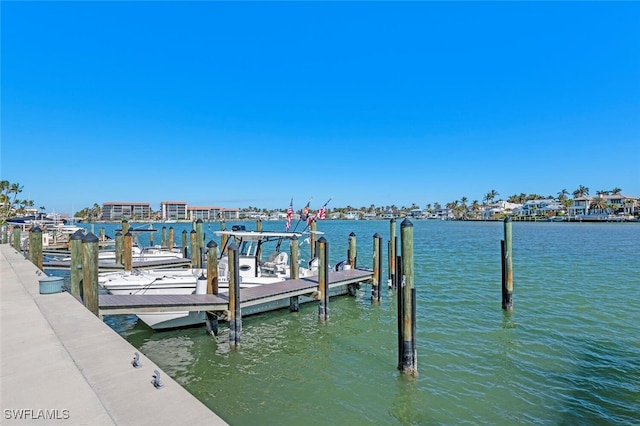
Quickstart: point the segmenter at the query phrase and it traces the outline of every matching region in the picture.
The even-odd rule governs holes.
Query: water
[[[207,336],[204,327],[155,333],[131,317],[109,317],[106,322],[231,425],[353,425],[512,424],[543,425],[640,424],[640,245],[640,225],[636,223],[513,223],[514,311],[501,310],[500,269],[500,240],[504,237],[502,222],[464,222],[414,221],[413,225],[417,322],[418,377],[406,377],[398,369],[396,293],[385,288],[380,304],[371,302],[370,286],[363,285],[356,297],[331,298],[329,322],[319,321],[317,304],[302,305],[299,313],[281,311],[244,318],[241,347],[231,350],[225,323],[218,337]],[[372,267],[373,234],[379,233],[383,238],[386,279],[386,246],[390,226],[388,221],[326,221],[318,223],[318,230],[326,232],[332,264],[345,258],[350,232],[356,233],[359,266]],[[265,222],[262,228],[283,230],[283,222]],[[209,240],[220,226],[212,223],[205,230]],[[183,225],[190,232],[190,225],[172,224],[180,232]]]

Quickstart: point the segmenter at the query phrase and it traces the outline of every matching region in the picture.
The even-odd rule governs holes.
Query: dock
[[[131,314],[155,312],[188,311],[199,311],[222,312],[229,310],[228,292],[224,292],[217,295],[119,295],[103,294],[99,295],[99,310],[101,315]],[[291,280],[287,280],[275,283],[240,290],[240,309],[248,313],[258,313],[252,307],[272,303],[273,309],[279,309],[282,305],[274,302],[287,300],[291,297],[300,296],[313,297],[318,289],[318,276],[314,276]],[[330,271],[328,277],[329,290],[372,280],[373,271],[361,269]],[[269,308],[260,310],[260,312],[264,312]]]
[[[69,293],[39,294],[39,280],[45,274],[9,245],[1,244],[0,249],[0,321],[2,325],[0,383],[3,424],[50,424],[57,421],[66,425],[157,425],[162,424],[223,425],[228,424],[192,395],[143,354],[139,354],[139,368],[134,368],[133,362],[137,349],[116,333],[106,324],[88,310]],[[156,373],[163,386],[154,387]]]

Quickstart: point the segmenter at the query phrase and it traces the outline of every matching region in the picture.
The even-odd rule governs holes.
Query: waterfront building
[[[147,221],[151,220],[151,212],[150,203],[140,202],[104,202],[102,206],[102,220],[109,221],[134,220],[140,220]]]
[[[187,215],[189,220],[194,221],[200,219],[204,221],[223,220],[238,220],[240,217],[240,213],[239,209],[233,208],[227,208],[208,206],[203,207],[195,206],[187,207]]]
[[[187,202],[183,201],[163,201],[160,203],[161,207],[161,217],[163,221],[172,220],[187,220]]]

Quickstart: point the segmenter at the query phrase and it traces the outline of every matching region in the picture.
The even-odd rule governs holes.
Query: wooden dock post
[[[167,247],[167,230],[166,226],[163,226],[161,230],[161,247]]]
[[[417,357],[415,344],[416,324],[416,299],[414,283],[413,237],[413,225],[410,220],[406,219],[401,223],[401,241],[403,282],[402,283],[402,294],[397,296],[402,298],[403,311],[402,346],[402,372],[411,375],[417,375]]]
[[[99,241],[105,241],[106,239],[106,232],[104,227],[101,227],[99,231]]]
[[[318,257],[317,251],[316,238],[317,236],[316,231],[317,225],[315,220],[312,220],[309,227],[310,227],[310,259],[314,259],[314,258]]]
[[[238,247],[233,241],[227,249],[228,257],[228,263],[230,272],[229,283],[229,291],[228,295],[229,299],[229,342],[231,347],[239,347],[241,339],[242,324],[240,304],[240,279],[239,270]]]
[[[207,293],[217,295],[219,291],[218,263],[217,254],[217,244],[212,239],[207,245],[207,282],[208,280],[207,289],[208,289]]]
[[[99,315],[98,263],[99,239],[92,233],[88,233],[82,240],[82,274],[83,296],[83,303],[89,310],[97,316]],[[125,242],[128,234],[130,239],[131,234],[128,232],[125,236]],[[132,256],[129,253],[129,258]]]
[[[298,239],[297,235],[293,235],[291,239],[290,248],[290,253],[291,257],[290,264],[290,278],[293,280],[299,278],[299,250]],[[299,296],[292,296],[289,300],[290,312],[299,312]]]
[[[21,230],[19,226],[15,226],[13,227],[12,238],[12,245],[15,250],[19,252],[23,251],[22,250],[21,241]]]
[[[42,258],[43,254],[42,249],[42,241],[43,233],[41,228],[35,225],[29,232],[29,258],[31,262],[35,265],[41,270],[43,269],[43,262]]]
[[[189,258],[188,253],[187,231],[183,229],[182,234],[182,252],[183,256],[185,259]]]
[[[207,294],[211,294],[218,295],[219,291],[218,263],[217,254],[217,244],[212,239],[207,245]],[[219,328],[218,316],[214,313],[207,311],[205,314],[205,320],[207,331],[212,335],[217,336]]]
[[[124,271],[128,271],[128,272],[132,271],[132,235],[130,231],[128,231],[124,234],[123,255],[123,259]]]
[[[355,269],[356,267],[357,260],[356,241],[356,234],[352,231],[349,236],[349,240],[348,259],[351,269]]]
[[[117,231],[115,235],[115,263],[118,264],[122,264],[123,262],[123,249],[124,251],[123,242],[123,235],[121,231]]]
[[[256,224],[256,231],[258,232],[262,232],[262,221],[261,219],[257,219]]]
[[[227,247],[228,235],[225,234],[221,236],[221,255],[226,253],[227,249]],[[223,219],[220,223],[220,228],[221,232],[226,230],[226,225]]]
[[[199,260],[200,256],[198,255],[199,251],[199,247],[197,239],[197,233],[194,229],[190,233],[190,246],[191,254],[190,252],[191,268],[200,268]]]
[[[169,238],[168,247],[170,251],[173,251],[174,245],[174,232],[175,232],[173,227],[170,227],[169,230]]]
[[[125,219],[123,219],[121,225],[121,231],[124,236],[127,232],[129,232],[130,227],[128,221]]]
[[[197,252],[196,252],[198,259],[198,268],[202,268],[203,264],[204,252],[205,243],[204,245],[204,229],[203,220],[199,218],[196,222],[196,226],[195,231],[196,229],[197,243]]]
[[[512,242],[512,222],[510,217],[506,217],[503,222],[504,230],[504,240],[501,241],[502,276],[502,308],[505,310],[513,310],[513,287]]]
[[[328,282],[329,278],[328,273],[328,241],[323,237],[317,240],[318,245],[319,267],[318,282],[319,298],[319,316],[321,320],[329,320],[329,287]]]
[[[371,290],[371,300],[374,302],[379,302],[381,299],[380,282],[381,284],[381,266],[382,262],[381,243],[381,238],[379,234],[375,233],[373,237],[373,276]]]
[[[150,231],[149,234],[149,246],[152,247],[154,246],[154,231]],[[153,225],[151,223],[149,226],[149,229],[153,229]]]
[[[390,238],[388,246],[388,260],[389,264],[388,273],[388,287],[395,289],[397,288],[396,273],[396,251],[397,245],[396,238],[396,219],[392,218],[390,221]]]
[[[71,257],[70,266],[70,291],[73,296],[82,298],[82,279],[83,271],[82,267],[83,257],[83,247],[82,242],[84,235],[81,231],[77,231],[69,237],[70,244]]]

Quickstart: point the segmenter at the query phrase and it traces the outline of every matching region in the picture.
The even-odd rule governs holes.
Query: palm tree
[[[492,190],[488,192],[485,196],[485,200],[488,202],[486,203],[493,202],[495,199],[499,194],[497,191],[492,189]]]
[[[622,190],[621,189],[621,188],[616,187],[610,191],[611,194],[616,195],[620,194]]]
[[[466,197],[462,197],[460,201],[461,201],[461,205],[462,217],[464,219],[466,219],[467,213],[467,207],[466,203],[468,200],[468,198]]]
[[[607,203],[605,199],[603,197],[599,196],[595,198],[594,198],[591,203],[590,205],[590,209],[597,210],[600,212],[604,211],[607,207]]]
[[[558,191],[558,201],[563,202],[568,198],[569,193],[566,189],[562,189],[559,193]]]
[[[579,198],[584,197],[589,195],[589,188],[582,185],[580,185],[573,193],[574,198]]]

